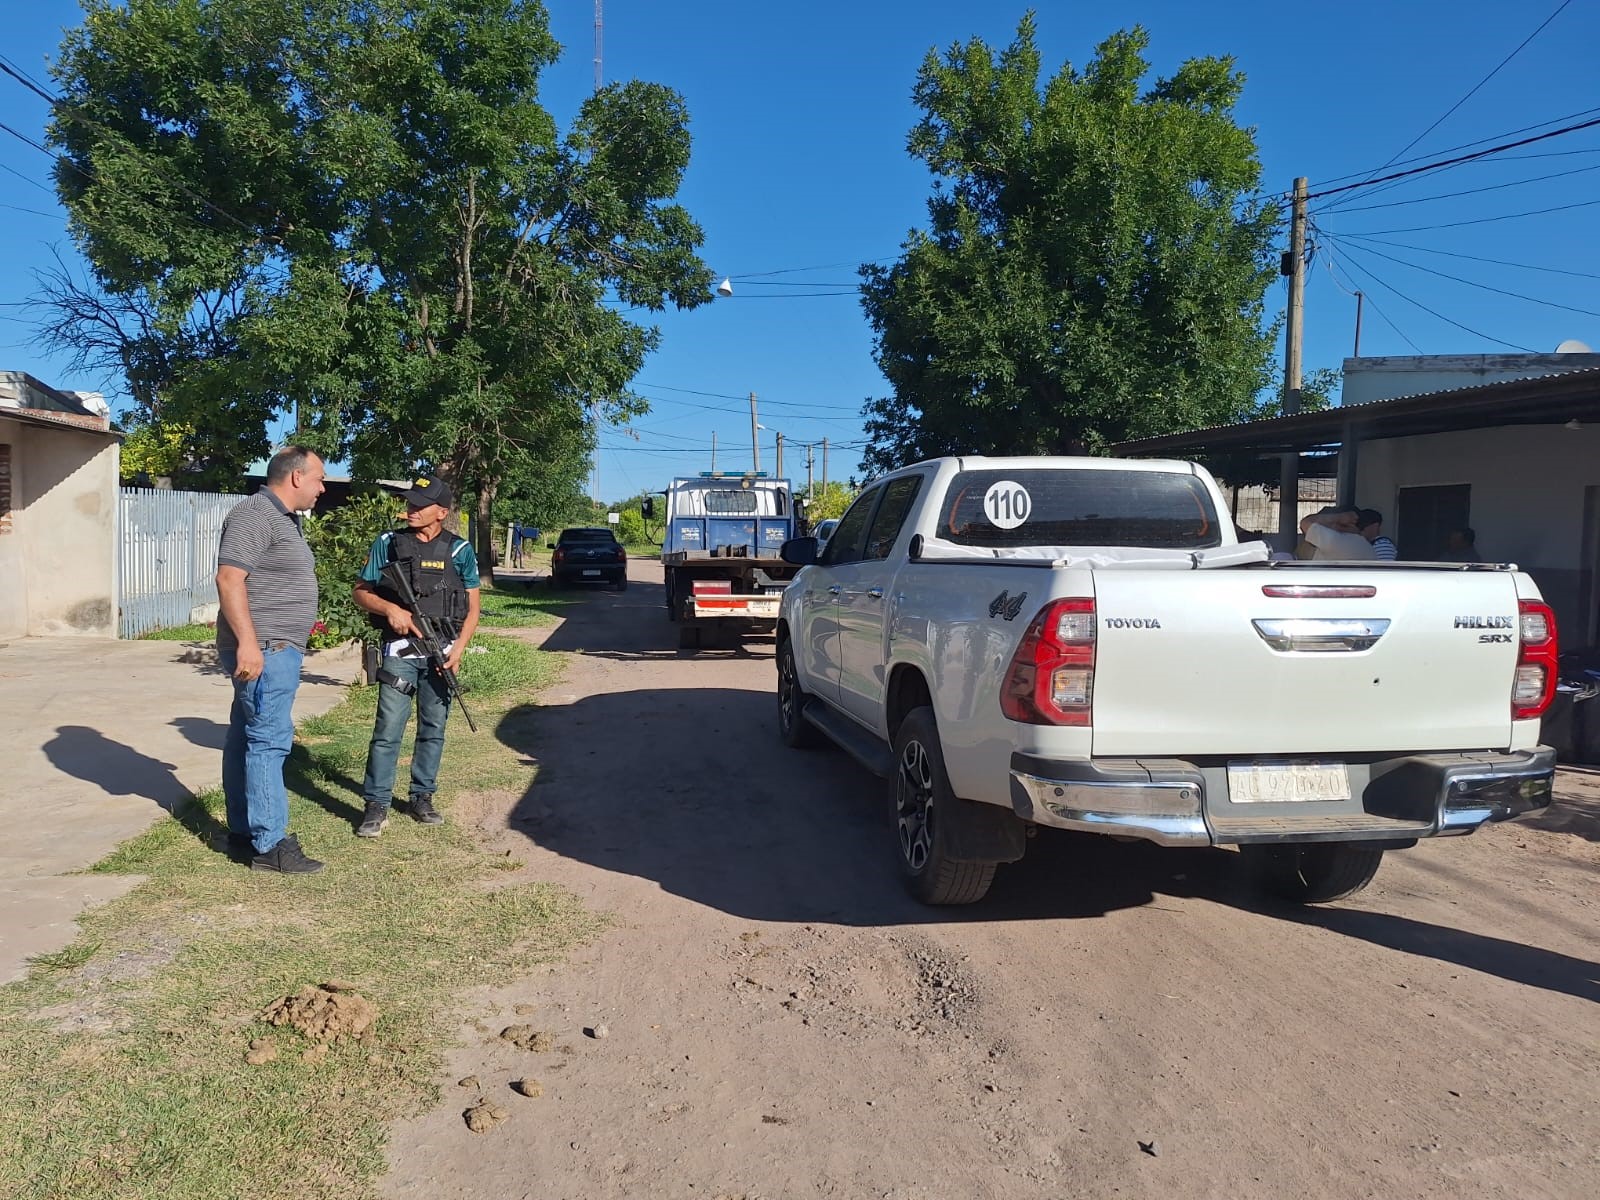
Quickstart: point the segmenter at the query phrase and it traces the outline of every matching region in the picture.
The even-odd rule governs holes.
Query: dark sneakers
[[[411,797],[409,807],[412,817],[419,823],[431,825],[442,823],[444,819],[433,805],[431,796],[418,795]]]
[[[356,830],[356,836],[366,838],[377,838],[387,824],[390,806],[368,801],[365,806],[363,817]]]
[[[269,851],[256,855],[251,861],[251,870],[276,872],[286,874],[307,874],[321,871],[326,864],[307,857],[299,845],[296,836],[291,834],[284,837]]]

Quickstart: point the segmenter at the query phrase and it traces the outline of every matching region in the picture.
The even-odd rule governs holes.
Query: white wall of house
[[[117,608],[117,506],[120,441],[101,432],[13,421],[0,409],[0,443],[10,444],[12,509],[9,532],[0,535],[0,636],[115,636]]]
[[[1388,519],[1385,532],[1398,539],[1405,534],[1396,521],[1399,492],[1405,487],[1468,484],[1471,488],[1469,525],[1476,531],[1478,552],[1485,561],[1515,562],[1532,574],[1555,609],[1568,645],[1584,644],[1594,636],[1596,595],[1585,546],[1586,489],[1600,488],[1600,427],[1586,425],[1575,430],[1559,425],[1499,427],[1361,443],[1357,468],[1357,501],[1383,511]]]
[[[1344,359],[1340,404],[1348,406],[1510,380],[1531,378],[1600,367],[1600,353],[1557,353],[1539,354],[1515,353],[1507,354],[1400,356],[1352,358]]]

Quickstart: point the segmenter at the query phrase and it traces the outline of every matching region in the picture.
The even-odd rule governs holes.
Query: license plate
[[[581,572],[583,576],[599,576],[602,572],[598,569],[585,569]]]
[[[1349,777],[1345,763],[1302,762],[1264,762],[1228,765],[1227,771],[1231,803],[1263,803],[1349,800],[1351,796]]]

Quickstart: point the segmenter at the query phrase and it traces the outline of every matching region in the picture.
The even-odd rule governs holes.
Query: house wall
[[[24,425],[7,419],[0,414],[0,471],[7,472],[0,480],[0,640],[26,636],[28,618],[26,558],[21,508],[23,457],[21,441]]]
[[[1357,472],[1357,502],[1382,510],[1388,519],[1384,531],[1398,540],[1397,501],[1401,487],[1453,484],[1471,485],[1470,524],[1477,534],[1477,548],[1484,561],[1515,562],[1530,573],[1557,614],[1565,645],[1576,647],[1593,638],[1595,601],[1584,561],[1585,488],[1600,486],[1600,427],[1586,425],[1578,429],[1543,425],[1509,426],[1361,443]]]
[[[1346,407],[1394,398],[1481,385],[1515,379],[1525,379],[1600,367],[1600,354],[1586,353],[1515,354],[1395,356],[1344,359],[1340,403]]]
[[[0,541],[13,543],[0,551],[0,576],[7,598],[0,606],[0,628],[17,634],[116,636],[116,511],[120,446],[117,440],[98,433],[63,427],[59,429],[12,421],[0,416],[0,440],[12,445],[12,533],[0,536]]]

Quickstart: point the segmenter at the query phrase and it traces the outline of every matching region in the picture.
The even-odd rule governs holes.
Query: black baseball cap
[[[411,486],[402,492],[402,496],[408,504],[420,507],[435,504],[448,508],[453,507],[454,499],[453,493],[449,485],[435,476],[418,476],[412,482]]]

